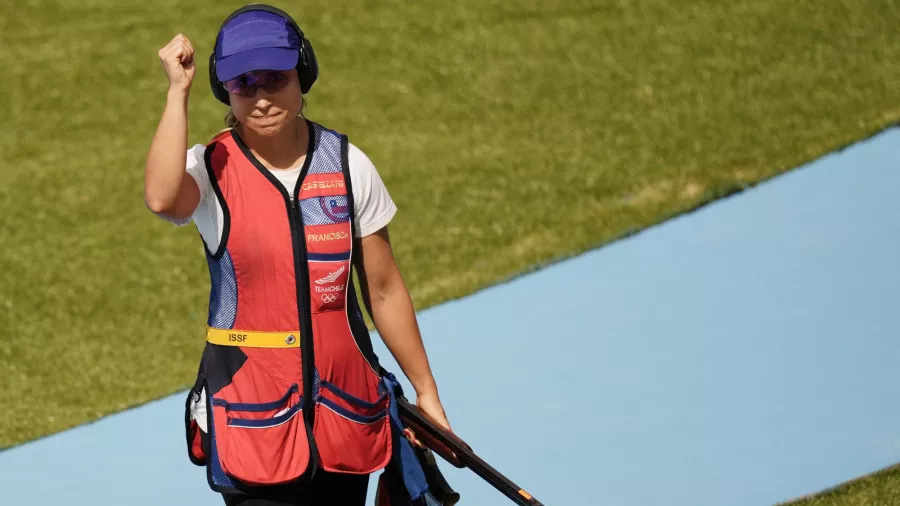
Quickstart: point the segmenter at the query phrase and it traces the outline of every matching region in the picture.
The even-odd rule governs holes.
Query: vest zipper
[[[308,296],[308,277],[306,269],[307,259],[305,252],[305,247],[301,247],[301,241],[306,242],[302,234],[304,229],[302,214],[297,209],[296,194],[294,199],[287,199],[295,268],[298,311],[300,330],[300,343],[304,391],[303,414],[312,429],[314,421],[313,374],[315,361],[311,322],[309,316],[311,312],[311,307]]]
[[[315,130],[312,121],[306,120],[309,133],[306,158],[293,192],[288,191],[268,169],[259,162],[240,137],[232,130],[232,137],[242,152],[265,178],[281,193],[287,208],[293,253],[300,338],[303,390],[303,415],[308,427],[307,436],[310,447],[310,464],[309,477],[313,476],[318,465],[318,453],[312,432],[315,416],[314,410],[313,387],[315,360],[311,316],[311,305],[309,299],[309,279],[303,221],[298,199],[302,183],[308,172],[314,152]]]

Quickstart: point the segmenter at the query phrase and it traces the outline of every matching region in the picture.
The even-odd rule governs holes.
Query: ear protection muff
[[[226,105],[230,105],[229,94],[217,77],[216,68],[215,47],[218,43],[220,34],[224,26],[235,17],[246,12],[256,10],[270,12],[282,17],[288,22],[289,26],[296,31],[300,39],[300,53],[297,65],[297,71],[302,93],[307,94],[318,77],[318,64],[311,44],[295,21],[285,12],[275,7],[264,4],[251,4],[237,10],[227,17],[220,27],[209,60],[209,76],[211,89],[215,98]]]

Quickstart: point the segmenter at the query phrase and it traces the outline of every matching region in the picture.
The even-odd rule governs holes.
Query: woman
[[[305,95],[318,75],[312,46],[288,15],[270,6],[252,5],[238,10],[222,23],[210,61],[210,83],[215,97],[229,105],[228,126],[207,144],[187,148],[187,105],[196,67],[191,41],[179,34],[158,52],[169,81],[168,98],[145,165],[145,202],[154,213],[181,226],[193,220],[204,243],[211,279],[207,341],[186,407],[188,454],[195,464],[207,466],[210,486],[223,494],[226,504],[260,505],[315,504],[363,505],[369,474],[388,465],[400,441],[391,423],[392,377],[377,364],[357,300],[351,270],[357,269],[363,298],[379,334],[414,387],[419,408],[443,426],[450,429],[419,333],[411,300],[393,257],[387,226],[396,209],[373,164],[348,138],[302,117]],[[413,434],[406,432],[410,441],[421,446]]]

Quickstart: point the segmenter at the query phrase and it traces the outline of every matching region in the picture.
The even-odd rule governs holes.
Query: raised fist
[[[183,34],[178,34],[165,46],[159,50],[158,55],[168,77],[170,90],[188,91],[190,87],[196,71],[196,67],[194,61],[194,50],[190,41]]]

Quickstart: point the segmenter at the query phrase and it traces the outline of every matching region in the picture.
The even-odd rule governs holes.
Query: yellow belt
[[[207,327],[207,342],[218,345],[263,348],[299,348],[300,344],[300,333],[296,331],[270,332],[262,332],[231,329],[223,329]]]

